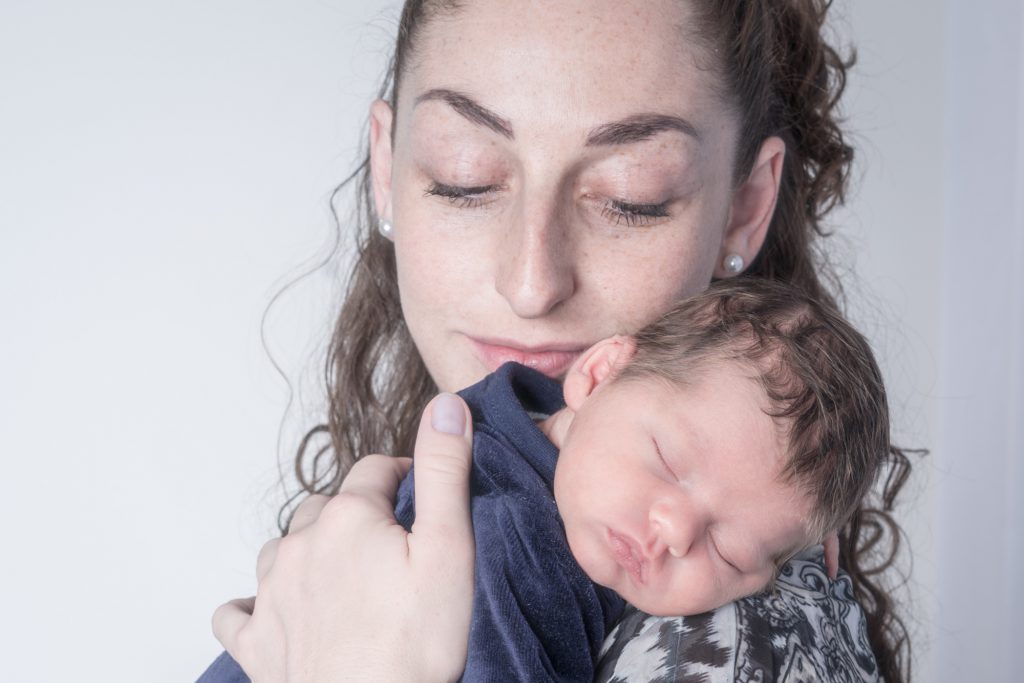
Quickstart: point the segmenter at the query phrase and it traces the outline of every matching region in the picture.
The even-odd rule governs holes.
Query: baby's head
[[[705,293],[685,301],[635,336],[605,339],[584,353],[567,376],[564,389],[567,408],[551,418],[545,428],[560,451],[553,488],[573,555],[593,581],[613,589],[638,608],[659,616],[701,613],[768,587],[785,560],[839,530],[871,487],[889,452],[889,416],[881,375],[866,341],[838,314],[785,285],[764,280],[734,279],[713,284]]]

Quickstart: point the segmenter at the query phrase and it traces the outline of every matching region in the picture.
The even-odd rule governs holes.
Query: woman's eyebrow
[[[484,126],[509,139],[514,139],[514,133],[508,121],[464,94],[446,89],[432,89],[418,96],[415,101],[415,106],[427,100],[438,100],[446,102],[458,113],[473,123]]]
[[[684,118],[676,116],[650,113],[641,113],[595,127],[587,134],[586,147],[628,144],[646,140],[662,132],[669,131],[678,131],[693,138],[699,142],[701,137],[696,127]],[[510,140],[516,138],[511,125],[507,120],[463,93],[447,89],[432,89],[416,97],[415,106],[425,101],[436,100],[445,102],[466,119],[478,125],[484,126]]]
[[[646,140],[661,132],[675,130],[689,136],[699,142],[701,137],[696,127],[687,120],[677,116],[644,113],[629,116],[623,119],[596,127],[588,134],[586,146],[599,146],[627,144]]]

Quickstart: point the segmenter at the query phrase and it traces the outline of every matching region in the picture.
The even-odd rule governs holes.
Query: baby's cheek
[[[569,522],[566,527],[566,536],[568,541],[570,552],[575,560],[591,580],[601,585],[608,586],[611,578],[608,573],[607,568],[602,563],[595,544],[573,524]]]
[[[769,589],[774,582],[774,568],[757,574],[747,575],[743,583],[738,585],[736,591],[735,600],[759,594]]]

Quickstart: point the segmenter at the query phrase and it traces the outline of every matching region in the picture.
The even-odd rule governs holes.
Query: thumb
[[[463,400],[454,394],[444,393],[434,398],[425,410],[420,422],[414,452],[416,516],[412,531],[413,536],[431,535],[449,541],[461,538],[473,541],[469,502],[469,482],[472,457],[472,424],[470,411]]]

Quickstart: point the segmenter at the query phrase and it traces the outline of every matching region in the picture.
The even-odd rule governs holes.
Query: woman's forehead
[[[427,92],[439,88],[471,95],[478,102],[521,128],[546,121],[588,129],[641,112],[682,117],[697,127],[720,124],[725,108],[715,86],[716,71],[708,68],[709,58],[687,30],[687,3],[680,0],[561,0],[554,2],[479,0],[465,3],[459,10],[428,22],[416,38],[415,55],[402,79],[399,115],[408,114],[415,100]]]

